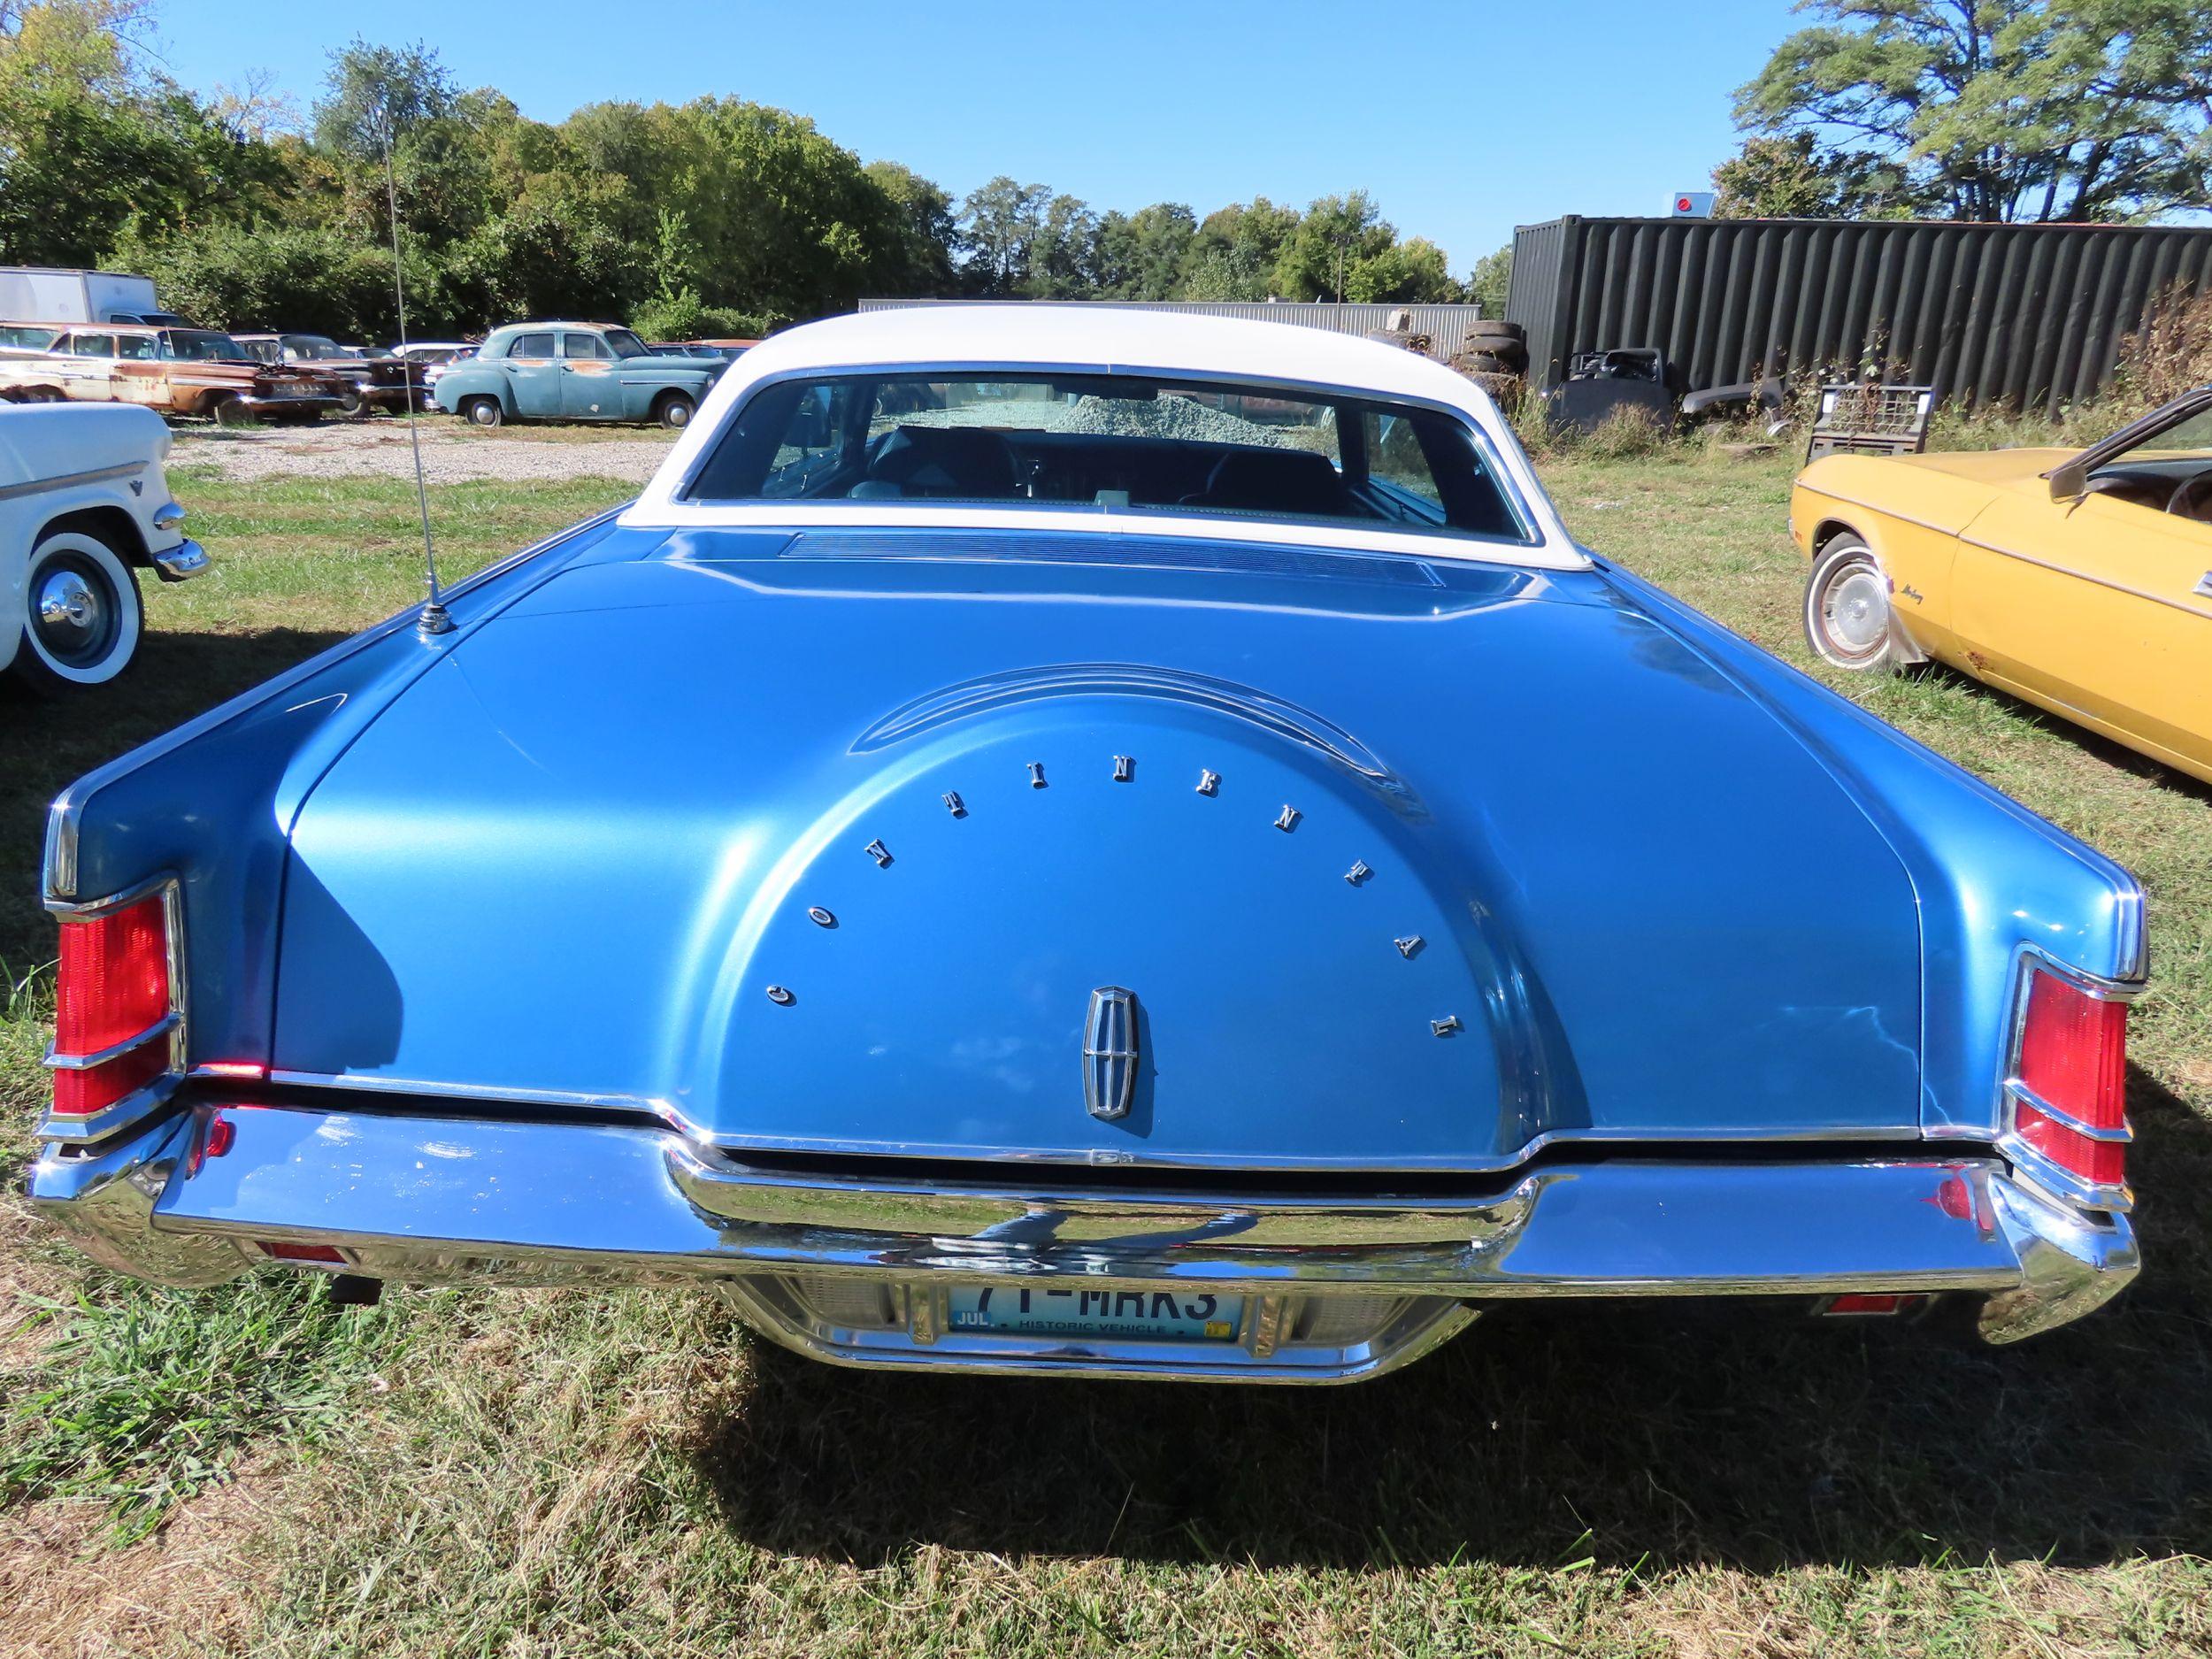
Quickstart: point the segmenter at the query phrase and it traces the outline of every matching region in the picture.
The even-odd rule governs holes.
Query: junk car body
[[[265,364],[227,334],[214,330],[114,324],[55,326],[46,345],[36,346],[40,325],[6,325],[24,344],[0,352],[0,396],[13,402],[136,403],[165,415],[208,418],[225,425],[257,420],[308,424],[342,405],[344,386],[337,378],[311,365]]]
[[[42,691],[104,684],[129,666],[143,629],[136,571],[151,570],[163,580],[183,580],[205,572],[210,563],[204,550],[182,531],[185,511],[172,496],[162,468],[172,442],[164,423],[142,409],[0,408],[0,674]]]
[[[720,361],[672,357],[657,351],[631,330],[607,325],[555,321],[509,325],[491,332],[473,357],[450,363],[434,385],[437,405],[479,426],[496,426],[515,419],[650,423],[675,428],[686,426],[726,365]]]
[[[2185,394],[2100,442],[2078,451],[2043,448],[1883,457],[1833,454],[1811,463],[1800,476],[1792,503],[1792,532],[1811,567],[1803,604],[1807,636],[1816,654],[1839,668],[1878,671],[1932,658],[2203,780],[2212,781],[2212,386]]]
[[[2135,1272],[2120,1093],[2124,1018],[2145,972],[2141,892],[2119,867],[1569,536],[1486,396],[1445,368],[1386,346],[1275,325],[1049,306],[888,311],[792,329],[734,365],[641,497],[480,573],[447,595],[449,629],[403,614],[72,787],[51,809],[43,880],[62,931],[57,1097],[31,1183],[35,1206],[104,1263],[173,1285],[211,1284],[272,1261],[354,1282],[686,1283],[718,1289],[773,1340],[850,1364],[1282,1381],[1344,1381],[1400,1365],[1510,1301],[1720,1295],[1803,1313],[1952,1310],[2000,1341],[2085,1313]]]
[[[240,334],[233,336],[253,357],[269,365],[301,365],[327,374],[334,383],[342,412],[351,414],[365,410],[403,412],[419,396],[419,369],[404,359],[390,354],[370,355],[340,344],[327,336],[296,333]]]

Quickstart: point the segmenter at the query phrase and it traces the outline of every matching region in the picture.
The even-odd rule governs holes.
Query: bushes
[[[216,225],[154,243],[129,235],[117,251],[116,264],[152,277],[165,306],[210,327],[239,330],[276,328],[321,332],[343,339],[383,335],[394,315],[390,256],[360,245],[358,239],[328,229]]]
[[[2142,326],[2122,343],[2112,393],[2129,396],[2145,411],[2212,380],[2212,293],[2191,294],[2185,289],[2172,289],[2154,303]]]
[[[636,332],[649,341],[761,338],[792,319],[772,313],[759,313],[710,307],[703,303],[695,291],[687,288],[674,296],[656,296],[634,308],[630,320]]]

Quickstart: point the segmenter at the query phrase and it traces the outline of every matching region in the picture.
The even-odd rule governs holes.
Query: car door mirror
[[[2067,463],[2054,470],[2047,475],[2051,497],[2054,501],[2067,502],[2079,500],[2088,490],[2088,476],[2085,467],[2078,460]]]

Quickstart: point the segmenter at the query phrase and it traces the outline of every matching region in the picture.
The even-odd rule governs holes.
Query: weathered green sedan
[[[672,428],[684,427],[724,365],[719,362],[655,353],[633,330],[606,324],[552,321],[511,324],[493,331],[474,357],[450,366],[435,383],[434,398],[440,407],[484,427],[515,419],[652,422]]]

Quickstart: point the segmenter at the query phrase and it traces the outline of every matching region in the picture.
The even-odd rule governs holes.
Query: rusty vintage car
[[[329,374],[337,379],[341,411],[348,414],[377,410],[404,413],[411,401],[424,396],[420,368],[398,357],[343,346],[326,335],[288,332],[239,334],[231,336],[257,359],[280,366],[304,365]]]
[[[342,406],[342,384],[336,377],[306,365],[262,364],[227,334],[209,329],[111,324],[81,326],[0,323],[0,396],[12,402],[116,402],[146,405],[165,415],[208,418],[226,426],[265,419],[304,424]]]

